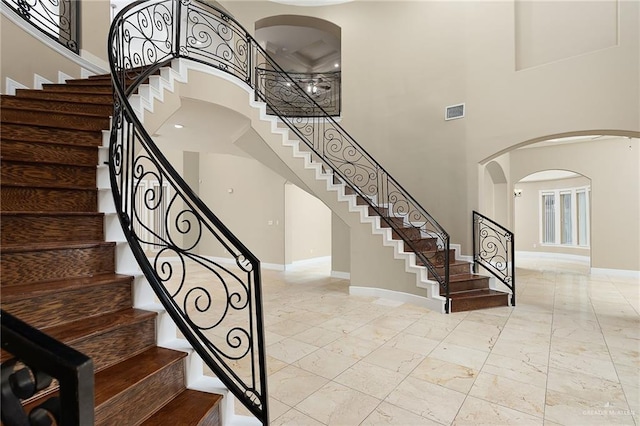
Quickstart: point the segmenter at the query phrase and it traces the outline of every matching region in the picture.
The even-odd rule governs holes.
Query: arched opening
[[[605,131],[584,131],[546,136],[523,142],[485,160],[481,170],[481,207],[486,211],[493,209],[496,216],[506,211],[509,226],[516,234],[516,259],[527,253],[535,253],[540,256],[564,257],[580,261],[583,272],[627,273],[640,270],[640,243],[637,239],[640,229],[640,183],[638,178],[640,141],[638,132],[609,130]],[[573,215],[564,228],[556,229],[554,234],[544,235],[543,208],[545,201],[549,203],[548,208],[554,210],[558,222],[558,214]],[[508,208],[500,207],[493,197],[501,179],[499,168],[505,173],[508,190]],[[525,219],[525,211],[538,219]],[[546,190],[550,197],[542,197]],[[574,229],[569,234],[569,223]],[[567,211],[563,213],[565,201]]]
[[[568,170],[542,170],[528,175],[516,182],[514,189],[514,226],[516,237],[516,250],[520,261],[530,260],[538,264],[545,264],[554,270],[563,269],[580,273],[589,273],[591,262],[591,178]]]
[[[258,20],[255,25],[255,38],[275,62],[291,77],[283,79],[278,70],[265,69],[261,70],[272,86],[270,91],[279,94],[268,99],[269,103],[273,103],[281,114],[293,116],[306,116],[310,113],[305,111],[306,101],[300,103],[291,93],[291,80],[309,95],[329,116],[340,116],[341,108],[341,28],[334,24],[318,18],[294,15],[281,15]]]
[[[506,176],[502,167],[497,161],[492,161],[486,165],[485,170],[484,206],[486,207],[486,214],[497,222],[508,226],[508,185]]]

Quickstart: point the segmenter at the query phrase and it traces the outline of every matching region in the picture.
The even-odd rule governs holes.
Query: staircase
[[[185,389],[185,364],[187,353],[156,346],[156,313],[132,308],[132,277],[115,273],[116,244],[104,239],[104,215],[98,212],[98,194],[96,178],[99,148],[103,143],[103,130],[109,129],[113,98],[110,76],[97,76],[89,79],[70,80],[65,84],[47,84],[40,90],[18,90],[15,96],[1,96],[1,212],[0,237],[2,309],[92,358],[95,368],[95,423],[125,425],[220,425],[220,395]],[[2,351],[2,363],[11,358],[11,354]],[[28,406],[38,404],[37,399]]]

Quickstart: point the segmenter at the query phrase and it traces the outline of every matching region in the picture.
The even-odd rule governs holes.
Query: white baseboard
[[[397,302],[407,303],[423,307],[435,311],[443,313],[444,306],[442,302],[444,299],[439,297],[429,298],[407,293],[391,290],[371,287],[351,286],[349,288],[349,294],[351,295],[369,297],[376,297]]]
[[[349,272],[335,271],[332,270],[330,274],[331,277],[334,278],[341,279],[350,280],[350,274]]]
[[[323,257],[318,257],[300,260],[284,265],[284,270],[290,270],[312,265],[326,262],[330,262],[332,256],[321,256]]]
[[[611,269],[601,268],[591,268],[590,273],[593,275],[604,275],[622,277],[636,278],[640,280],[640,276],[640,271],[630,270]]]
[[[531,259],[537,258],[552,259],[563,261],[581,262],[583,263],[590,264],[591,256],[586,256],[569,254],[563,253],[541,252],[515,251],[516,263],[518,258]]]

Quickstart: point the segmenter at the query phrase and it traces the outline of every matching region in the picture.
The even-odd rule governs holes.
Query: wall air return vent
[[[463,103],[461,104],[454,105],[450,106],[447,106],[445,112],[445,120],[450,120],[463,118],[465,115],[465,104]]]

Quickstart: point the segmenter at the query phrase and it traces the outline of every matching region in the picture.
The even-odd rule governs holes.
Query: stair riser
[[[98,149],[95,147],[91,147],[32,142],[4,140],[2,142],[2,157],[5,161],[44,162],[72,165],[95,166],[98,164]]]
[[[456,300],[451,300],[451,312],[458,312],[482,309],[494,307],[508,306],[508,301],[509,295],[505,294],[503,295],[489,295],[485,297],[481,297],[468,299]]]
[[[428,260],[436,266],[443,265],[444,263],[444,252],[440,251],[436,253],[432,252],[422,252]],[[455,262],[455,249],[449,249],[449,263]],[[422,261],[417,257],[416,263],[419,265],[423,265]]]
[[[138,423],[167,403],[184,389],[184,368],[182,360],[173,363],[142,381],[133,385],[97,408],[95,414],[95,425],[130,425]]]
[[[421,238],[421,232],[419,229],[415,228],[404,228],[401,230],[402,234],[398,233],[396,230],[392,230],[392,238],[397,240],[401,240],[404,238],[402,237],[412,240],[417,240]]]
[[[97,86],[112,87],[112,82],[111,78],[90,78],[86,79],[76,79],[66,80],[66,86],[89,86],[93,87]]]
[[[76,215],[68,216],[54,215],[56,216],[36,215],[4,215],[0,224],[1,240],[3,244],[19,244],[73,241],[100,241],[104,240],[103,225],[103,215],[80,216]]]
[[[64,92],[72,93],[77,92],[105,93],[111,94],[113,90],[112,89],[111,85],[104,85],[99,82],[94,85],[87,85],[89,84],[81,85],[57,84],[43,84],[43,90],[47,91]]]
[[[27,141],[34,141],[46,143],[93,146],[97,147],[103,145],[103,139],[102,132],[86,131],[77,131],[17,124],[9,123],[2,123],[2,132],[0,132],[0,139],[4,140],[7,139]]]
[[[127,324],[99,335],[92,335],[73,342],[64,342],[79,351],[92,358],[94,365],[95,371],[100,371],[156,345],[155,338],[155,317],[152,317],[147,320],[142,322],[131,324]]]
[[[96,104],[84,103],[60,100],[52,100],[32,98],[21,98],[6,96],[2,96],[2,107],[26,108],[48,110],[48,111],[71,112],[90,114],[101,115],[108,118],[112,113],[113,109],[111,105],[107,104]]]
[[[459,264],[453,265],[453,264],[449,266],[449,275],[451,276],[461,274],[469,274],[470,272],[470,265],[468,264]],[[444,267],[440,266],[435,268],[437,273],[442,276],[443,274],[444,276]]]
[[[74,129],[90,131],[98,131],[109,128],[110,122],[108,118],[92,116],[67,114],[55,112],[2,107],[0,114],[2,122],[6,122],[22,124],[26,124],[67,129]]]
[[[52,327],[67,322],[75,321],[106,312],[111,312],[132,306],[131,289],[131,281],[127,280],[96,286],[90,286],[86,288],[75,288],[53,294],[44,294],[17,300],[9,300],[5,297],[2,302],[2,308],[31,325],[37,328]]]
[[[90,189],[96,189],[96,167],[76,166],[48,164],[9,162],[2,161],[0,174],[3,184],[14,184],[34,186],[83,188]]]
[[[438,249],[437,244],[437,238],[423,238],[423,239],[411,241],[411,246],[407,244],[404,245],[405,251],[422,252],[435,251]]]
[[[386,217],[388,218],[382,218],[380,219],[380,223],[381,227],[386,228],[392,227],[391,226],[389,222],[393,224],[398,227],[405,228],[410,228],[409,226],[405,226],[404,221],[402,218]]]
[[[460,281],[450,281],[449,286],[451,292],[458,292],[472,290],[481,289],[485,289],[489,288],[489,281],[488,277],[483,279],[479,279]]]
[[[388,216],[388,208],[384,208],[380,207],[378,208],[379,212],[378,212],[371,206],[368,207],[369,216]]]
[[[17,285],[66,279],[86,277],[115,272],[115,244],[105,244],[90,247],[50,250],[15,252],[3,253],[0,262],[2,273],[2,286]]]
[[[73,190],[41,188],[27,188],[2,186],[0,193],[0,203],[4,211],[30,211],[34,212],[38,211],[59,212],[89,212],[97,210],[97,190]]]
[[[82,93],[33,90],[21,90],[19,89],[15,92],[18,98],[40,99],[45,100],[56,100],[78,102],[98,103],[112,106],[113,102],[113,95],[110,93]]]

